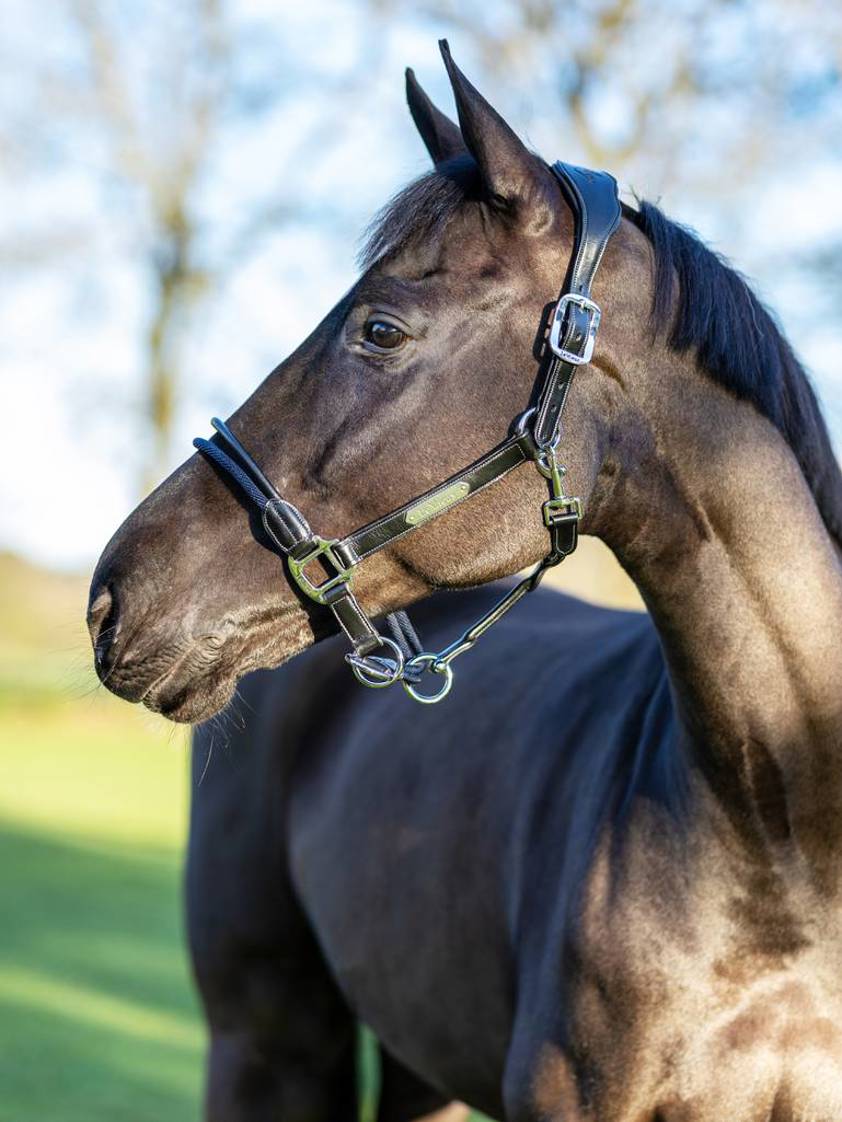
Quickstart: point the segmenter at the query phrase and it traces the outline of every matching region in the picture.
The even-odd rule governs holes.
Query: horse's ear
[[[406,93],[408,106],[419,133],[435,165],[466,152],[466,147],[459,127],[435,106],[418,82],[412,69],[406,68]]]
[[[545,229],[554,222],[558,203],[558,190],[544,162],[530,152],[504,120],[465,77],[453,61],[446,40],[441,40],[439,44],[454,93],[462,135],[469,151],[479,165],[488,201],[502,211],[516,215],[537,232]]]

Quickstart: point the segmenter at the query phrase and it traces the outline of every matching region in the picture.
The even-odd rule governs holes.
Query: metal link
[[[564,477],[566,473],[566,467],[560,464],[553,448],[539,450],[535,461],[537,469],[550,483],[552,495],[542,506],[544,523],[550,529],[559,518],[575,517],[578,522],[582,516],[582,504],[579,498],[567,495],[564,485]]]
[[[373,689],[385,688],[403,678],[405,666],[402,652],[395,641],[380,635],[381,645],[388,647],[394,653],[394,662],[388,658],[372,654],[363,656],[352,652],[345,654],[345,660],[350,666],[355,677],[361,684]]]
[[[433,694],[426,694],[420,691],[414,682],[404,677],[402,681],[403,688],[412,699],[422,704],[428,705],[435,704],[444,699],[450,691],[453,683],[453,671],[449,663],[442,663],[438,655],[428,652],[424,652],[415,656],[407,663],[406,670],[417,669],[428,669],[431,673],[444,676],[444,680],[438,692]]]

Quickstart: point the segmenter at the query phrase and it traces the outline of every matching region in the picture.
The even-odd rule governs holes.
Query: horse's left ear
[[[453,61],[446,40],[441,40],[439,45],[454,93],[462,135],[469,151],[479,166],[489,203],[503,212],[514,215],[536,232],[542,232],[554,223],[558,208],[559,192],[551,174],[544,163],[527,148],[503,119],[466,78]]]
[[[406,93],[408,106],[419,133],[435,165],[466,152],[466,147],[458,126],[437,108],[419,84],[412,69],[406,68]]]

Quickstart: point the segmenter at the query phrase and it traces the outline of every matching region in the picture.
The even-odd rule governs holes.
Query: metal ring
[[[519,436],[525,434],[527,430],[527,425],[530,419],[537,413],[537,406],[531,406],[522,413],[516,420],[514,426],[514,434]]]
[[[407,668],[414,665],[428,667],[432,673],[443,675],[445,679],[439,692],[430,695],[419,692],[412,682],[402,679],[402,685],[410,697],[422,704],[434,704],[444,699],[450,691],[453,681],[453,671],[450,663],[439,662],[439,655],[425,652],[410,658]]]
[[[385,688],[402,678],[404,670],[404,657],[398,645],[388,637],[380,636],[380,644],[387,647],[393,652],[395,659],[394,665],[387,659],[374,654],[363,656],[353,653],[345,654],[345,660],[350,666],[355,677],[362,685],[375,689]]]
[[[561,430],[559,425],[554,434],[552,440],[544,443],[539,443],[536,439],[534,442],[539,453],[545,454],[556,449],[560,443],[561,437]]]

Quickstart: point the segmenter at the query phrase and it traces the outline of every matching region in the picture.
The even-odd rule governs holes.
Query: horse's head
[[[267,475],[322,535],[339,536],[429,488],[499,441],[529,400],[543,338],[539,325],[566,272],[573,239],[573,219],[552,174],[460,73],[444,49],[462,128],[438,112],[408,73],[408,100],[414,118],[436,169],[406,190],[385,212],[370,238],[362,277],[309,337],[274,371],[230,419],[231,430],[243,439]],[[186,462],[131,514],[109,543],[95,571],[88,614],[98,673],[111,690],[182,721],[203,720],[227,702],[239,676],[256,667],[278,665],[333,628],[330,614],[299,597],[257,520],[249,518],[235,489],[198,454]],[[357,596],[373,614],[407,605],[436,587],[476,584],[516,571],[546,552],[546,534],[539,512],[547,488],[536,471],[524,468],[365,562],[356,584]],[[645,324],[645,286],[619,284],[621,254],[612,246],[597,285],[597,296],[610,313],[593,368],[579,379],[568,410],[563,453],[576,494],[590,497],[605,453],[597,419],[606,411],[617,368],[612,318]]]

